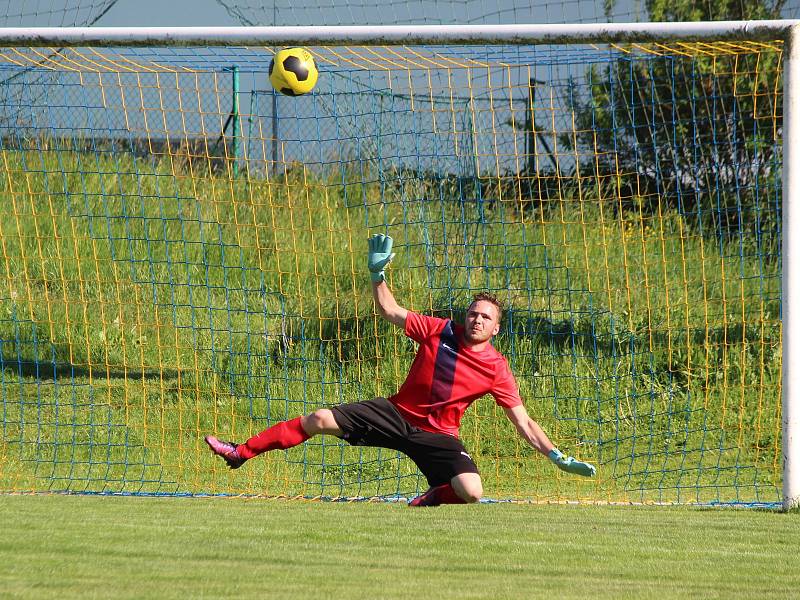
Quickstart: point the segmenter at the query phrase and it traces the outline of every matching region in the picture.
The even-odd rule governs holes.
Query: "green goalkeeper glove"
[[[393,241],[391,237],[381,234],[375,234],[369,238],[368,245],[369,250],[368,255],[368,268],[372,282],[378,282],[385,281],[385,276],[384,269],[391,261],[394,258],[395,254],[391,252]]]
[[[554,448],[548,455],[551,461],[560,469],[566,472],[588,477],[594,476],[596,472],[596,468],[591,464],[579,461],[572,457],[565,457],[558,449]]]

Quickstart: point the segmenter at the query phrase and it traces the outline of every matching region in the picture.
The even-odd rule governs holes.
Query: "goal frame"
[[[791,256],[800,256],[800,209],[797,205],[800,193],[800,20],[766,20],[671,23],[470,25],[271,27],[78,27],[0,28],[0,47],[84,47],[277,46],[298,45],[321,46],[361,45],[496,44],[532,45],[558,44],[729,41],[737,40],[768,41],[780,40],[784,42],[782,205],[782,373],[781,380],[783,476],[782,490],[784,511],[800,507],[800,369],[792,369],[793,356],[800,356],[800,315],[794,305],[800,302],[800,260],[785,260]]]

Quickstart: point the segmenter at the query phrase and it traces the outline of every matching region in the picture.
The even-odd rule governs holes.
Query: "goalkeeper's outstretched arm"
[[[383,318],[397,326],[404,328],[406,320],[408,314],[408,310],[399,305],[396,301],[391,291],[385,281],[372,284],[373,295],[378,312]]]
[[[521,436],[534,448],[547,457],[560,469],[567,472],[589,477],[594,476],[597,469],[591,464],[577,460],[571,456],[565,457],[555,446],[535,420],[531,419],[523,405],[510,408],[504,409],[507,416],[514,425]]]

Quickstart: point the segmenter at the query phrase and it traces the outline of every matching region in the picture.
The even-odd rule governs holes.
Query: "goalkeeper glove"
[[[385,276],[384,269],[391,261],[394,258],[395,254],[391,252],[393,241],[391,237],[381,234],[375,234],[369,238],[368,245],[369,250],[368,255],[368,269],[370,272],[371,281],[376,283],[385,281]]]
[[[591,464],[579,461],[572,457],[565,457],[558,449],[554,448],[548,455],[551,461],[560,469],[566,472],[588,477],[594,476],[596,472],[596,468]]]

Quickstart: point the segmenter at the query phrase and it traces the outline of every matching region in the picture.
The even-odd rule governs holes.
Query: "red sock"
[[[252,437],[236,448],[237,452],[242,458],[249,459],[269,450],[290,448],[302,443],[310,438],[301,425],[301,416],[297,418],[279,423]]]
[[[435,488],[436,499],[442,504],[466,504],[466,501],[456,494],[450,483],[447,483]]]

